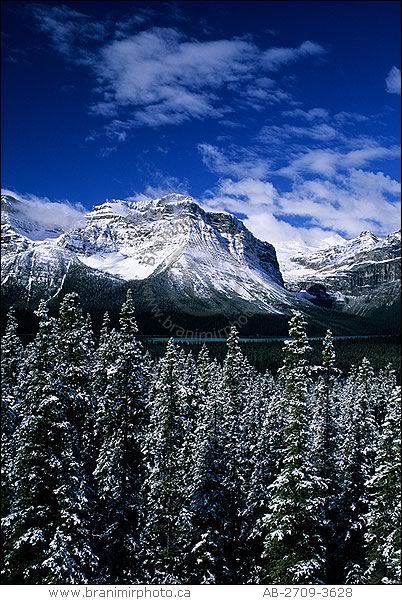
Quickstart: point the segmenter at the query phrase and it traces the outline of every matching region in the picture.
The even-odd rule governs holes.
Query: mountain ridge
[[[7,305],[14,304],[25,309],[34,309],[42,296],[51,304],[58,302],[68,290],[80,288],[87,295],[86,304],[90,307],[99,301],[99,305],[106,308],[121,299],[122,290],[131,287],[135,293],[136,304],[141,313],[153,312],[149,305],[153,303],[165,314],[184,314],[195,319],[244,314],[287,317],[295,307],[322,324],[327,319],[344,319],[339,313],[362,315],[393,311],[396,304],[400,282],[397,265],[400,252],[400,232],[395,232],[382,240],[369,232],[362,232],[359,237],[328,248],[292,257],[284,264],[278,258],[274,245],[255,237],[234,214],[207,212],[189,196],[170,194],[162,198],[137,202],[112,199],[94,207],[77,226],[63,233],[54,228],[43,228],[41,241],[33,223],[31,227],[18,213],[12,199],[2,198],[2,206],[6,206],[6,214],[2,216],[2,295]],[[357,256],[359,269],[352,263]],[[364,281],[370,281],[369,291]]]

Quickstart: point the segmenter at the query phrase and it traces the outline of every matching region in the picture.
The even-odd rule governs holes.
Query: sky
[[[400,228],[400,3],[396,1],[205,1],[83,2],[2,2],[2,81],[1,134],[2,188],[26,202],[27,210],[68,216],[68,221],[108,199],[140,199],[160,197],[173,192],[188,194],[208,210],[233,212],[259,238],[274,243],[296,241],[314,245],[336,233],[348,239],[367,229],[382,237]]]

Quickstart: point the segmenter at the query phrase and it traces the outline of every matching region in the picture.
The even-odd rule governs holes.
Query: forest
[[[139,340],[133,299],[130,290],[121,309],[118,327],[112,327],[106,312],[99,338],[94,336],[90,318],[84,315],[76,292],[65,295],[58,316],[50,316],[45,301],[38,308],[39,329],[34,339],[25,346],[18,337],[16,316],[11,309],[2,341],[2,574],[4,584],[393,584],[401,583],[400,550],[400,390],[392,365],[375,369],[366,357],[342,372],[337,366],[332,334],[328,330],[319,353],[312,353],[302,314],[295,311],[289,322],[289,339],[283,342],[281,366],[274,372],[258,370],[243,353],[236,328],[232,328],[221,361],[211,355],[205,345],[195,356],[170,340],[160,357],[150,355]]]

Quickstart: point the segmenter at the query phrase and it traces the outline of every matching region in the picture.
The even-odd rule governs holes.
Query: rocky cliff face
[[[311,293],[311,288],[318,284],[325,288],[328,297],[333,298],[333,303],[339,309],[359,314],[369,314],[381,308],[389,307],[400,301],[400,290],[401,268],[400,256],[401,250],[401,236],[400,231],[391,234],[384,238],[379,238],[366,231],[356,238],[334,247],[304,255],[299,255],[290,259],[288,272],[284,274],[287,287],[294,291]]]
[[[136,305],[141,313],[188,315],[190,319],[218,315],[264,315],[287,318],[293,308],[309,314],[309,319],[323,324],[343,314],[379,316],[395,309],[400,298],[400,232],[381,239],[365,231],[356,239],[337,243],[340,236],[333,238],[336,244],[322,250],[299,254],[282,263],[282,276],[275,249],[271,244],[259,240],[235,217],[229,214],[206,212],[188,196],[172,194],[160,199],[142,202],[108,201],[96,207],[69,231],[65,232],[56,227],[44,226],[27,215],[14,197],[2,197],[2,295],[5,308],[10,304],[34,310],[42,297],[55,306],[67,291],[79,291],[86,309],[106,310],[121,305],[128,286],[133,290]]]
[[[295,299],[284,288],[274,246],[256,239],[236,217],[226,214],[206,212],[189,197],[173,194],[158,200],[142,202],[109,201],[93,209],[86,217],[85,222],[68,232],[38,241],[30,233],[32,228],[25,224],[23,228],[15,217],[12,200],[5,199],[5,215],[2,230],[5,251],[3,262],[3,286],[9,289],[11,285],[18,288],[29,305],[41,295],[50,299],[58,296],[71,280],[71,271],[81,277],[113,280],[118,285],[134,282],[139,306],[146,308],[145,289],[158,290],[159,302],[193,314],[225,313],[228,309],[242,311],[246,305],[254,310],[272,313],[287,314]]]
[[[256,239],[239,220],[230,215],[221,213],[207,213],[189,197],[173,194],[158,200],[143,202],[134,202],[111,201],[96,207],[86,217],[87,221],[85,225],[61,237],[57,244],[75,252],[84,264],[102,267],[109,272],[117,274],[128,280],[143,279],[156,272],[160,272],[170,267],[184,255],[191,264],[193,270],[198,271],[201,262],[198,255],[201,251],[206,264],[214,265],[214,276],[216,280],[216,269],[227,261],[248,267],[260,269],[268,278],[282,286],[283,283],[277,260],[275,250],[271,244]]]

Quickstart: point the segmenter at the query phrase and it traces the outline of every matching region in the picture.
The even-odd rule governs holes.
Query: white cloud
[[[381,146],[371,146],[345,152],[329,149],[320,149],[310,150],[299,156],[289,163],[289,165],[278,170],[278,174],[292,178],[301,173],[313,173],[327,177],[334,177],[337,173],[339,169],[357,168],[367,165],[369,162],[380,159],[390,159],[400,157],[400,147],[394,146],[388,148]]]
[[[269,165],[267,160],[261,159],[249,153],[249,156],[242,157],[237,155],[232,158],[228,158],[224,153],[215,146],[207,143],[202,143],[197,146],[205,165],[213,172],[222,175],[239,177],[261,178],[265,177],[269,169]]]
[[[223,194],[247,200],[252,204],[261,204],[269,206],[273,205],[278,195],[277,191],[271,182],[263,181],[249,177],[235,182],[231,180],[225,180],[220,183],[220,190]]]
[[[386,176],[382,172],[377,173],[353,169],[345,175],[340,175],[332,182],[320,180],[307,181],[295,184],[291,192],[282,195],[278,207],[279,214],[289,216],[294,215],[308,219],[315,226],[327,228],[350,237],[356,236],[363,230],[370,230],[379,235],[384,235],[397,229],[400,221],[400,183]]]
[[[298,108],[293,110],[287,111],[283,111],[282,115],[286,117],[299,118],[306,120],[310,122],[318,120],[323,122],[329,118],[329,114],[327,110],[323,108],[313,108],[307,111]]]
[[[370,230],[379,235],[385,235],[397,229],[400,221],[400,183],[381,172],[374,172],[351,168],[346,174],[338,174],[333,181],[318,179],[303,181],[295,181],[291,191],[281,194],[271,182],[246,178],[236,181],[228,179],[220,181],[215,192],[209,192],[202,204],[209,210],[234,212],[242,216],[246,226],[259,238],[273,243],[298,242],[313,245],[319,244],[331,234],[340,234],[349,238],[356,236],[363,230]]]
[[[54,6],[48,6],[37,4],[33,4],[29,8],[32,12],[41,30],[49,35],[53,47],[61,54],[73,62],[84,64],[90,64],[92,59],[91,55],[85,47],[85,43],[96,40],[101,41],[105,36],[108,24],[92,20],[87,16],[71,8],[64,5]]]
[[[394,65],[390,70],[386,78],[386,90],[388,93],[401,94],[401,71]]]
[[[22,226],[29,227],[34,224],[33,230],[39,235],[50,236],[52,231],[54,235],[70,230],[83,220],[86,210],[80,203],[73,204],[67,201],[53,201],[45,197],[41,197],[31,194],[21,194],[11,190],[6,189],[2,189],[1,194],[13,197],[16,201],[13,215]]]
[[[270,144],[275,143],[282,143],[286,140],[293,140],[296,138],[307,138],[315,141],[326,142],[334,140],[340,136],[340,135],[335,128],[325,123],[320,123],[318,124],[313,124],[308,127],[304,127],[287,124],[280,126],[264,126],[259,133],[257,137],[258,141],[261,142]]]
[[[265,51],[264,51],[262,59],[265,66],[268,70],[275,71],[282,66],[299,60],[309,56],[321,56],[326,53],[326,50],[320,45],[314,42],[306,41],[296,48],[278,47],[271,48]]]
[[[171,123],[177,124],[189,119],[222,116],[230,110],[217,102],[215,92],[227,84],[250,78],[249,64],[256,51],[255,45],[241,40],[222,40],[206,42],[188,41],[173,28],[154,28],[120,40],[115,40],[101,49],[100,58],[95,69],[104,98],[92,109],[102,114],[129,107],[133,109],[133,123],[155,126]]]
[[[328,237],[328,231],[319,227],[306,228],[302,227],[297,227],[286,221],[286,217],[281,216],[278,206],[281,198],[274,186],[269,182],[244,179],[238,182],[234,182],[230,180],[225,180],[220,183],[215,193],[210,192],[207,198],[200,202],[206,210],[234,213],[240,215],[246,227],[260,239],[275,244],[298,241],[301,245],[310,243]]]
[[[354,112],[342,111],[334,115],[334,121],[340,124],[346,124],[355,122],[356,123],[360,123],[369,121],[369,117],[365,115]]]
[[[169,124],[177,125],[192,119],[223,118],[234,110],[233,105],[261,111],[267,104],[285,102],[296,104],[291,94],[279,88],[274,80],[265,76],[267,71],[276,71],[282,66],[325,53],[325,49],[313,41],[304,41],[297,47],[260,49],[253,41],[252,36],[206,41],[190,38],[171,27],[156,27],[134,32],[154,14],[153,9],[140,9],[128,19],[113,22],[111,18],[98,22],[70,7],[34,4],[31,9],[39,28],[49,36],[52,45],[65,59],[89,67],[96,76],[98,98],[90,110],[94,114],[127,122],[127,130],[139,126],[157,127]],[[228,100],[232,106],[227,106],[223,94],[225,90],[230,92]]]

